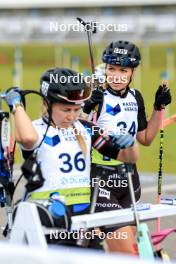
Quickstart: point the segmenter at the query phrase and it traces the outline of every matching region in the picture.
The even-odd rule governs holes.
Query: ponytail
[[[82,135],[81,136],[81,132],[73,125],[73,126],[75,133],[76,138],[79,144],[83,154],[83,155],[86,160],[87,148],[86,143]]]

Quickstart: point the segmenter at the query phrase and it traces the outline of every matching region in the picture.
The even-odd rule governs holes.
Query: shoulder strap
[[[129,90],[129,94],[130,92],[135,98],[136,90],[134,88],[130,88]]]

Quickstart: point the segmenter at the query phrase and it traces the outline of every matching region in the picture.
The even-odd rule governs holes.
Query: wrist
[[[154,104],[154,110],[157,111],[161,111],[163,109],[162,106],[161,106]]]
[[[88,101],[88,103],[87,101],[83,107],[83,112],[87,114],[91,114],[90,113],[94,108],[96,104],[96,103],[91,102],[93,101]]]
[[[14,114],[15,114],[18,107],[20,107],[24,108],[23,104],[20,102],[15,102],[12,107],[11,113]]]

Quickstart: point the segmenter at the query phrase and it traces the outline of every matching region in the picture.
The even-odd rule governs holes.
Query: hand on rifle
[[[9,89],[8,89],[5,94],[6,94],[5,99],[5,100],[9,107],[11,112],[14,113],[16,109],[17,105],[22,105],[23,107],[23,103],[24,101],[21,94],[21,89],[17,87],[13,87]]]
[[[83,112],[87,114],[91,114],[90,113],[95,107],[97,105],[101,104],[103,101],[103,96],[104,96],[103,92],[100,88],[96,88],[98,89],[93,90],[91,98],[86,102],[83,108]]]

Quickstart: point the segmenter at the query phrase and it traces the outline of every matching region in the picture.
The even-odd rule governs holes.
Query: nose
[[[126,75],[123,73],[119,73],[115,76],[114,81],[116,83],[123,83],[124,79],[125,77],[126,79]]]
[[[71,111],[67,116],[67,120],[73,122],[71,121],[75,121],[76,117],[76,113],[73,111]]]

